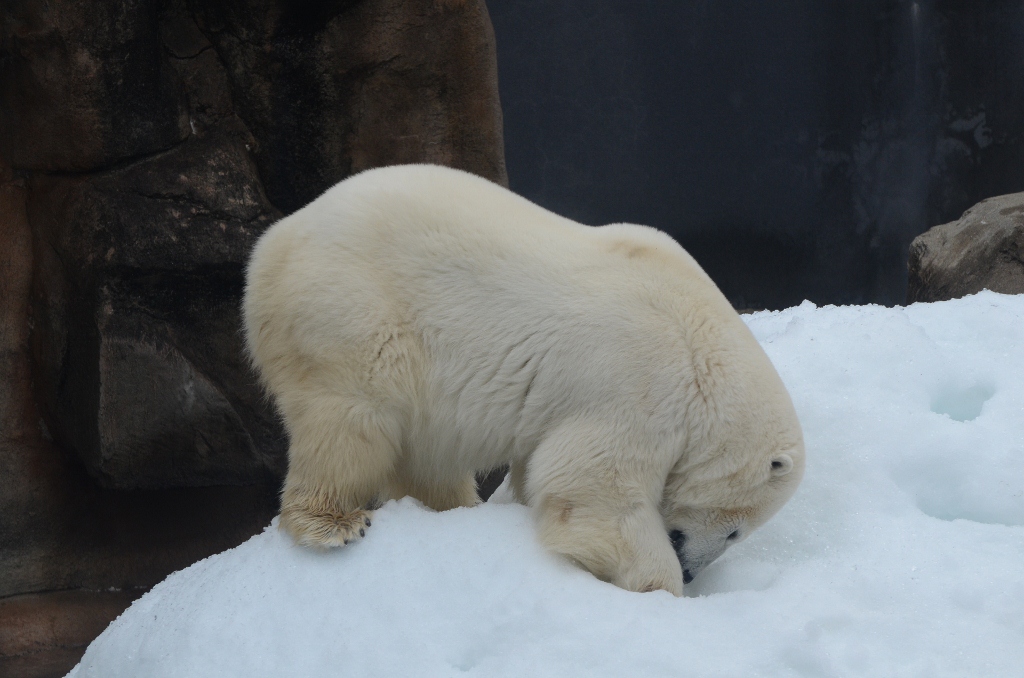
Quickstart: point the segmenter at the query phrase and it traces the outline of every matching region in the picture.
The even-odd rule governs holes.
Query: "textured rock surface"
[[[64,0],[8,0],[2,10],[4,68],[0,70],[0,152],[14,167],[52,171],[85,171],[164,149],[189,137],[188,102],[179,78],[165,55],[158,34],[160,3],[143,0],[103,0],[87,3]]]
[[[272,482],[282,471],[285,439],[240,355],[237,308],[246,253],[264,228],[284,212],[294,210],[352,172],[383,164],[427,160],[457,166],[505,183],[492,34],[484,3],[386,0],[297,4],[274,0],[227,0],[203,3],[107,0],[94,6],[67,1],[22,0],[4,10],[4,68],[0,88],[9,103],[0,109],[0,149],[23,179],[35,261],[32,311],[36,393],[48,430],[62,447],[74,450],[101,485],[126,489]]]
[[[936,301],[957,298],[986,289],[1007,294],[1024,294],[1024,193],[1015,193],[984,200],[965,212],[959,220],[934,227],[913,240],[910,248],[909,265],[908,303],[920,301]]]
[[[209,554],[237,544],[266,525],[277,509],[275,486],[264,484],[236,487],[177,488],[142,492],[101,488],[88,473],[74,450],[53,443],[33,395],[34,372],[30,346],[31,295],[34,269],[33,236],[26,208],[28,185],[0,164],[0,675],[34,676],[65,675],[90,635],[117,614],[136,592],[149,587],[167,574]],[[65,596],[17,596],[21,594],[73,589],[106,590],[112,587],[128,592],[101,600],[92,594],[71,594],[74,604]]]
[[[275,513],[287,439],[242,355],[238,308],[247,253],[264,228],[354,171],[380,165],[417,161],[445,163],[506,183],[493,38],[484,0],[332,0],[321,3],[274,0],[6,0],[0,11],[0,596],[75,589],[140,590],[199,558],[238,543],[265,525]],[[62,676],[75,654],[49,655],[49,668],[2,647],[0,671]],[[75,614],[105,616],[112,608],[101,605]],[[0,606],[0,632],[10,615]]]
[[[38,262],[34,282],[34,345],[38,368],[37,393],[52,434],[63,446],[76,450],[96,478],[106,486],[125,488],[252,483],[281,472],[284,438],[242,357],[238,309],[244,259],[255,239],[277,214],[263,196],[258,176],[241,142],[231,138],[194,138],[170,150],[123,167],[82,176],[35,175],[29,182],[29,218],[36,236]]]
[[[497,95],[493,34],[484,2],[469,0],[378,0],[371,2],[335,0],[320,3],[267,0],[226,0],[215,2],[192,1],[198,21],[225,64],[238,111],[259,143],[254,152],[271,202],[288,213],[311,201],[325,188],[354,172],[384,164],[424,161],[458,167],[505,184],[500,104]]]

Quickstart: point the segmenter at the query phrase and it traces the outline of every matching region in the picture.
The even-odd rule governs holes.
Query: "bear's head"
[[[684,475],[676,476],[666,487],[665,520],[669,538],[682,567],[684,583],[689,583],[700,571],[724,552],[729,546],[742,540],[776,513],[794,493],[803,474],[804,451],[802,445],[782,450],[757,464],[750,464],[727,476],[686,489],[687,483]]]
[[[688,583],[731,545],[743,540],[755,529],[767,522],[794,494],[803,476],[805,463],[805,451],[802,433],[794,408],[784,386],[764,356],[762,369],[754,371],[754,378],[734,380],[729,399],[713,404],[720,417],[703,416],[714,423],[697,436],[691,453],[684,454],[668,476],[663,497],[662,512],[668,537],[682,567],[684,583]]]

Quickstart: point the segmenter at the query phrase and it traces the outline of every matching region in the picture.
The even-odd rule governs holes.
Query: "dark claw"
[[[344,541],[343,539],[343,544],[346,545],[349,543],[349,540],[345,539]]]
[[[364,521],[366,526],[368,527],[371,525],[371,521],[369,518],[365,518],[365,520]]]
[[[360,528],[359,533],[361,537],[364,536],[365,536],[365,530],[362,528]]]

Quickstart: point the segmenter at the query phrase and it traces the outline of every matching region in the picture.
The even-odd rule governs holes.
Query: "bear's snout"
[[[683,572],[683,584],[688,584],[709,564],[720,556],[734,539],[735,532],[716,538],[710,538],[701,534],[688,536],[680,530],[674,529],[667,534]]]
[[[683,568],[683,580],[684,584],[688,584],[693,580],[694,575],[686,566],[684,552],[684,547],[686,540],[685,534],[681,531],[677,529],[669,532],[669,536],[673,549]]]

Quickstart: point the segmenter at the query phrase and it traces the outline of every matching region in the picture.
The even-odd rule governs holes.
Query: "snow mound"
[[[622,591],[546,553],[537,545],[526,508],[496,501],[475,508],[433,513],[409,499],[384,505],[363,541],[326,554],[297,548],[273,525],[249,542],[172,575],[140,599],[95,640],[70,676],[203,677],[436,676],[808,676],[1024,676],[1024,335],[1024,298],[985,292],[966,299],[900,308],[802,306],[748,316],[746,320],[787,383],[804,427],[809,459],[805,479],[796,496],[773,520],[706,569],[679,600],[664,592],[637,594]]]

